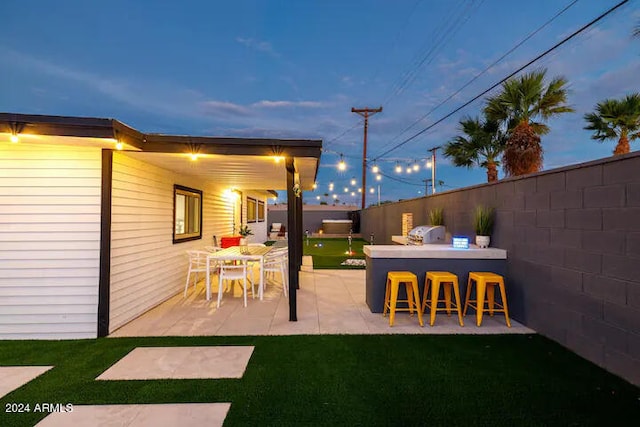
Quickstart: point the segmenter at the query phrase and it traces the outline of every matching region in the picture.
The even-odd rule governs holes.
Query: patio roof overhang
[[[0,113],[0,138],[10,139],[11,135],[18,136],[31,144],[56,144],[99,147],[104,149],[102,156],[102,196],[100,270],[98,314],[98,336],[108,335],[110,264],[110,239],[103,236],[110,236],[111,224],[111,180],[113,152],[119,147],[122,152],[167,169],[182,173],[214,179],[220,184],[239,189],[247,189],[268,191],[286,189],[288,207],[289,251],[289,309],[291,322],[297,320],[297,299],[298,275],[302,262],[302,199],[296,191],[296,184],[302,191],[312,189],[318,170],[322,146],[322,140],[298,140],[214,137],[145,134],[114,119]],[[198,155],[195,161],[191,160],[193,154]]]
[[[0,133],[17,134],[27,142],[72,145],[87,145],[114,149],[117,142],[123,143],[122,151],[129,155],[163,168],[178,172],[216,180],[220,184],[240,189],[271,190],[285,190],[287,184],[285,158],[292,158],[302,191],[311,190],[316,179],[323,141],[318,140],[212,137],[156,134],[152,133],[146,134],[114,119],[0,113]],[[191,161],[192,153],[197,155],[197,161]]]

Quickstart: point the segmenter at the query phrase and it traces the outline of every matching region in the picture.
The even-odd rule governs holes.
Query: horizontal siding
[[[96,336],[99,273],[101,149],[22,144],[4,144],[0,146],[0,339],[41,339],[90,338]]]
[[[223,189],[212,183],[203,183],[199,178],[179,175],[143,162],[123,153],[114,153],[112,208],[110,331],[111,332],[174,295],[183,290],[187,269],[186,249],[200,249],[211,244],[213,235],[221,236],[231,234],[233,207],[222,195]],[[203,190],[203,239],[173,245],[172,239],[173,221],[173,184],[178,184]]]

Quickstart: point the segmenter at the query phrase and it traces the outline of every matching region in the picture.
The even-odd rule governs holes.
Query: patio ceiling
[[[268,190],[286,190],[286,172],[284,160],[277,161],[271,156],[232,155],[202,154],[195,160],[191,160],[190,154],[178,153],[164,153],[126,152],[127,155],[153,165],[182,174],[196,176],[208,180],[214,181],[218,184],[239,189]],[[296,157],[294,162],[300,177],[301,187],[305,190],[310,190],[314,182],[319,159]]]

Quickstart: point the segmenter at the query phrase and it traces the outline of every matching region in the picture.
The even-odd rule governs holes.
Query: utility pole
[[[438,146],[433,148],[432,148],[428,151],[431,151],[431,176],[432,190],[432,194],[436,194],[436,179],[435,181],[436,174],[436,151],[442,147]]]
[[[366,159],[367,145],[368,118],[373,115],[382,111],[382,105],[378,109],[371,109],[367,107],[360,109],[352,108],[352,112],[358,114],[364,118],[364,139],[363,150],[362,173],[362,199],[361,208],[364,209],[366,200],[366,183],[367,163]]]

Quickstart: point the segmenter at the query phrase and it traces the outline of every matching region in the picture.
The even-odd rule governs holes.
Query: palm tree
[[[540,143],[540,136],[549,132],[549,127],[543,123],[553,116],[564,113],[575,111],[566,104],[567,92],[566,86],[568,81],[562,77],[555,77],[547,85],[545,81],[546,70],[536,71],[503,82],[501,93],[489,98],[484,112],[489,120],[497,120],[505,125],[509,136],[505,148],[503,158],[503,168],[508,175],[515,176],[539,171],[542,166],[543,153]]]
[[[451,158],[456,166],[470,168],[475,164],[486,169],[487,173],[487,181],[492,182],[496,181],[498,177],[497,167],[500,163],[499,158],[505,148],[506,136],[500,129],[499,122],[485,119],[482,123],[480,118],[473,118],[467,117],[460,121],[460,129],[466,136],[459,135],[452,139],[444,148],[444,155]]]
[[[584,129],[595,131],[590,138],[602,142],[608,139],[619,139],[613,153],[615,155],[624,154],[630,151],[630,141],[640,138],[640,93],[633,93],[620,100],[614,99],[606,99],[596,105],[596,112],[585,114],[584,118],[589,124]]]

